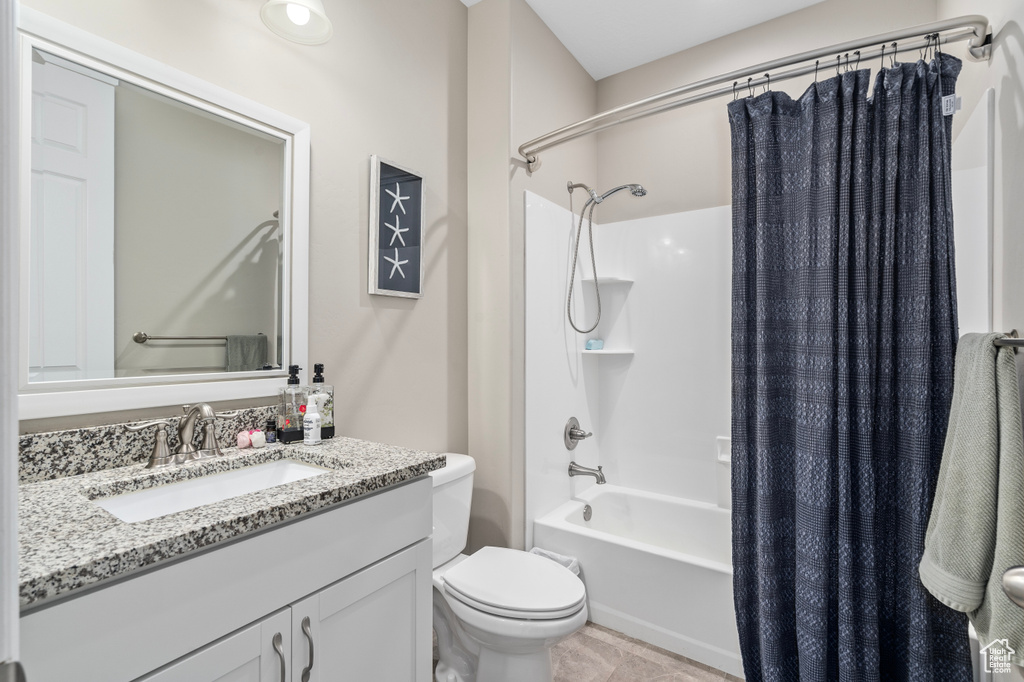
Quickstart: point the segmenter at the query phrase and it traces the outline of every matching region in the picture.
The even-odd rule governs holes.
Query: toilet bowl
[[[431,473],[434,479],[434,534],[433,619],[438,641],[439,660],[435,673],[437,682],[551,682],[550,648],[580,629],[588,619],[584,584],[568,569],[543,557],[517,550],[495,547],[484,547],[472,555],[461,554],[465,544],[475,464],[469,456],[449,454],[446,468]]]

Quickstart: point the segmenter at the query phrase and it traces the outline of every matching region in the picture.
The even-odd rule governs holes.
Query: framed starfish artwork
[[[422,297],[424,260],[423,255],[424,193],[424,178],[417,172],[371,154],[370,162],[369,250],[368,294],[415,298]]]

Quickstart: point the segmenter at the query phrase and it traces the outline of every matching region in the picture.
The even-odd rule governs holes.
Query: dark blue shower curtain
[[[778,91],[729,103],[733,153],[733,253],[732,358],[733,553],[735,602],[745,673],[748,680],[910,680],[951,682],[971,679],[966,618],[935,601],[920,583],[917,570],[940,461],[952,390],[953,357],[957,337],[950,179],[950,118],[941,115],[941,96],[953,92],[960,61],[942,53],[935,61],[900,64],[879,74],[869,100],[869,70],[852,71],[811,86],[797,101]]]

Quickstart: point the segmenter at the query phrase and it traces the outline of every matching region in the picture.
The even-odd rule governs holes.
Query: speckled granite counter
[[[308,513],[421,476],[444,465],[444,456],[347,438],[334,438],[316,446],[276,445],[261,449],[226,450],[223,457],[152,470],[136,465],[21,485],[19,499],[20,572],[19,577],[20,603],[24,607],[112,578]],[[93,503],[93,499],[273,460],[286,458],[326,467],[331,470],[321,475],[142,522],[124,523]]]

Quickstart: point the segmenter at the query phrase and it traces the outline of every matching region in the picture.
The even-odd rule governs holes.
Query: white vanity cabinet
[[[330,682],[344,680],[426,681],[430,677],[432,652],[431,571],[432,547],[428,539],[292,606],[292,668],[297,682],[312,659],[309,682]],[[424,594],[428,596],[425,608],[416,608],[418,598]]]
[[[285,682],[299,682],[308,663],[311,641],[314,661],[308,682],[324,682],[351,679],[426,682],[431,676],[431,574],[432,486],[427,476],[229,542],[21,615],[22,659],[29,682],[131,682],[280,681],[281,664],[272,640],[280,631],[285,659]],[[310,637],[303,632],[302,623],[308,617]]]
[[[137,682],[300,682],[308,671],[308,682],[343,680],[425,681],[430,669],[430,640],[417,634],[430,629],[430,610],[418,607],[417,595],[431,590],[429,565],[432,546],[425,540],[355,574],[295,604],[148,675]]]

